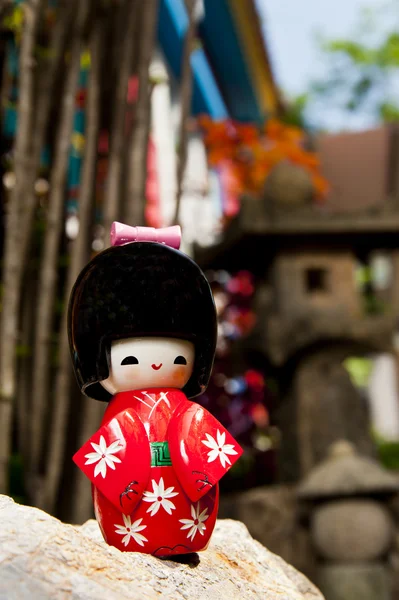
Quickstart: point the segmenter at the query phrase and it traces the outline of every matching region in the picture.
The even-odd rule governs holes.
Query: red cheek
[[[132,369],[128,371],[127,369],[126,373],[125,378],[129,380],[135,379],[138,377],[140,377],[140,370],[135,364],[134,366],[134,372],[133,369]]]
[[[183,367],[176,367],[173,371],[171,377],[171,382],[173,387],[182,387],[185,381],[186,375],[186,367],[182,366]]]

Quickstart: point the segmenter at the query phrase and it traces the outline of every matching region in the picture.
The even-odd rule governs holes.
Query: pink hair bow
[[[123,224],[119,222],[114,222],[111,227],[110,237],[112,246],[118,246],[133,242],[137,242],[141,241],[162,243],[175,249],[179,249],[181,240],[181,230],[180,226],[174,226],[163,228],[142,227],[140,226],[134,227]]]

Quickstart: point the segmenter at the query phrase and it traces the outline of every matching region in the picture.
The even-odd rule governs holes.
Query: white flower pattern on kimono
[[[163,509],[170,515],[172,514],[172,510],[176,508],[174,504],[168,499],[178,495],[178,492],[174,492],[174,486],[169,487],[165,490],[163,477],[161,477],[158,484],[152,479],[153,492],[145,491],[143,497],[143,501],[151,503],[151,505],[146,512],[149,512],[151,516],[154,516],[159,510],[162,505]]]
[[[85,464],[89,465],[97,462],[94,472],[94,477],[97,477],[100,473],[105,479],[107,470],[107,466],[113,470],[115,470],[115,463],[121,463],[121,460],[117,457],[113,455],[123,449],[123,447],[118,439],[107,446],[103,435],[100,436],[99,444],[91,442],[94,451],[85,455],[86,460]]]
[[[211,450],[208,453],[208,463],[212,462],[219,458],[222,466],[224,468],[226,464],[231,465],[230,460],[227,455],[236,455],[237,452],[234,448],[234,444],[225,444],[226,435],[225,432],[221,433],[218,429],[217,432],[216,441],[210,434],[206,433],[207,440],[201,440],[201,442]]]
[[[144,546],[144,542],[148,542],[148,539],[143,536],[140,532],[146,528],[146,525],[141,525],[143,518],[134,521],[132,525],[130,516],[123,515],[124,526],[116,524],[113,525],[116,527],[115,532],[120,535],[124,535],[122,542],[126,547],[133,538],[135,542],[141,546]]]
[[[206,507],[200,514],[200,504],[198,501],[196,507],[193,505],[191,505],[191,513],[192,519],[180,519],[179,522],[183,524],[181,530],[189,529],[187,536],[187,538],[191,538],[192,542],[198,531],[203,537],[206,527],[204,522],[208,519],[209,515],[207,513],[208,509]]]

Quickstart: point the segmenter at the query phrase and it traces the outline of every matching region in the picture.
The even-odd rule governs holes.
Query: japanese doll
[[[175,227],[159,230],[114,224],[111,234],[112,246],[92,259],[79,275],[71,294],[68,317],[69,340],[75,374],[82,392],[91,398],[108,403],[100,428],[74,456],[74,461],[92,483],[94,510],[105,541],[120,550],[146,553],[162,557],[195,552],[206,549],[216,522],[218,507],[218,482],[242,454],[242,450],[226,429],[205,409],[190,400],[205,391],[211,372],[216,344],[217,326],[215,306],[209,284],[197,264],[179,250],[180,228]]]

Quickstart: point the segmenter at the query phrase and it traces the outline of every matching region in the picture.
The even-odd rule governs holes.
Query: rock
[[[370,500],[353,499],[326,503],[315,509],[312,516],[311,527],[312,539],[316,548],[323,557],[331,560],[346,561],[372,561],[386,554],[392,544],[394,535],[394,526],[393,521],[387,509],[383,505]]]
[[[392,591],[392,600],[399,600],[399,554],[398,547],[399,549],[398,543],[399,541],[397,533],[396,538],[396,542],[394,550],[389,554],[388,559],[388,563],[390,570],[391,575]]]
[[[379,563],[358,563],[356,564],[340,564],[328,565],[321,567],[319,571],[318,582],[325,595],[328,600],[392,600],[389,575],[385,566]]]
[[[312,470],[300,485],[298,491],[298,496],[303,499],[322,500],[343,496],[391,496],[399,491],[399,481],[397,477],[384,468],[375,460],[359,455],[354,445],[345,440],[338,440],[329,447],[327,457]]]
[[[208,550],[198,555],[189,555],[180,561],[162,560],[144,554],[124,553],[105,544],[95,521],[89,521],[81,527],[65,524],[38,509],[19,505],[6,496],[0,496],[0,598],[10,600],[54,599],[111,600],[150,600],[160,598],[167,600],[207,600],[211,598],[227,600],[253,600],[266,598],[270,600],[323,600],[323,596],[305,577],[250,537],[247,528],[241,523],[229,520],[218,522]]]
[[[348,440],[361,455],[371,457],[375,455],[375,446],[371,436],[371,427],[368,403],[364,394],[355,387],[342,363],[348,350],[336,348],[329,341],[326,346],[315,351],[299,363],[294,381],[297,404],[298,451],[302,477],[306,476],[313,468],[326,458],[330,446],[338,440]],[[338,323],[339,319],[329,315],[330,323]]]
[[[269,549],[301,571],[312,577],[314,566],[314,555],[311,545],[309,532],[301,522],[295,486],[286,485],[272,485],[259,487],[237,494],[221,498],[219,516],[236,519],[243,522],[247,527],[251,535]]]
[[[348,348],[336,346],[333,342],[326,342],[326,347],[317,347],[317,351],[309,350],[314,342],[321,339],[337,337],[332,329],[341,322],[340,318],[331,316],[328,312],[323,317],[296,318],[295,332],[287,325],[285,333],[287,342],[297,349],[297,357],[304,353],[303,357],[295,364],[295,374],[287,396],[274,413],[274,421],[281,431],[282,441],[279,457],[279,470],[280,480],[292,482],[302,479],[317,465],[326,459],[329,447],[338,440],[345,439],[352,443],[362,456],[375,457],[376,453],[375,443],[372,439],[368,404],[365,395],[355,387],[342,363],[347,356]],[[279,319],[275,331],[284,331],[284,319]],[[342,322],[343,336],[349,327]],[[326,335],[326,326],[331,326],[331,335]]]
[[[264,192],[264,197],[266,201],[271,200],[287,208],[292,208],[305,205],[310,204],[313,198],[315,193],[311,177],[305,169],[288,161],[284,161],[275,166],[266,180]]]

